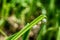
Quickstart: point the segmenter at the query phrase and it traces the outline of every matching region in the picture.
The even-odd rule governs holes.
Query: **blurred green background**
[[[18,40],[60,40],[60,0],[0,0],[0,40],[5,40],[5,38],[11,36],[11,35],[16,33],[20,30],[25,27],[25,25],[29,23],[35,19],[39,16],[41,15],[45,15],[47,17],[43,19],[38,23],[32,27],[33,28],[24,34],[26,35],[21,35],[24,37],[20,37]],[[26,38],[27,36],[27,39]]]

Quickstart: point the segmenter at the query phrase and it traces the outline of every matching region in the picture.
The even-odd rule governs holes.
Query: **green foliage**
[[[6,37],[7,37],[6,40],[17,40],[18,38],[22,37],[22,40],[29,40],[29,34],[32,29],[33,26],[36,25],[40,20],[42,23],[40,25],[39,31],[36,37],[36,40],[60,40],[60,3],[59,0],[0,0],[0,33]],[[13,34],[13,32],[10,30],[10,26],[12,26],[10,24],[12,24],[12,25],[16,26],[14,25],[15,23],[18,24],[19,27],[16,30],[18,31],[19,30],[19,32],[17,32],[15,31],[16,33]],[[12,35],[7,36],[8,34],[5,34],[4,29],[6,32],[11,31],[12,32]],[[9,23],[9,20],[8,19],[11,17],[11,18],[14,19],[12,22],[12,23]],[[45,20],[47,22],[41,21],[42,20],[46,17],[46,20]],[[22,29],[21,30],[20,29],[18,29],[20,26],[22,26]],[[11,16],[13,16],[14,15],[16,19],[12,18]],[[5,23],[7,21],[8,23],[7,24]],[[25,24],[27,24],[26,27]],[[12,23],[14,23],[13,25]],[[29,23],[28,25],[27,23]],[[9,30],[7,31],[7,29]],[[5,27],[8,27],[8,28]],[[17,20],[15,21],[15,20]],[[37,18],[36,18],[37,17]],[[11,19],[10,20],[11,20]],[[33,21],[32,20],[33,20]],[[10,22],[11,22],[11,21]],[[32,21],[32,22],[31,21]],[[8,24],[9,24],[9,25]],[[7,25],[8,25],[8,26]]]
[[[40,21],[45,17],[47,17],[45,15],[41,15],[34,20],[28,25],[27,25],[21,30],[17,33],[15,34],[17,35],[15,35],[10,39],[7,40],[16,40],[20,37],[27,31],[33,27],[34,25]]]
[[[29,40],[29,36],[30,30],[29,30],[22,36],[22,40]]]

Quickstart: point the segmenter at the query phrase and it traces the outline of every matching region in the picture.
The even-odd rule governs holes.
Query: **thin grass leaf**
[[[58,28],[57,39],[55,40],[60,40],[60,27]]]
[[[29,12],[30,8],[28,7],[22,11],[20,15],[21,23],[22,27],[24,27],[25,21],[25,14]]]
[[[30,23],[30,24],[26,26],[21,30],[13,37],[12,36],[11,40],[16,40],[20,37],[27,31],[31,28],[37,23],[42,20],[42,19],[46,17],[45,15],[41,15],[38,17]]]
[[[0,28],[0,33],[1,33],[6,37],[7,37],[6,33],[2,30]]]
[[[22,36],[22,40],[28,40],[29,34],[31,29],[30,29]],[[29,24],[30,23],[26,24],[29,25]]]
[[[4,13],[6,5],[6,0],[4,0],[3,3],[2,8],[2,12],[1,17],[4,18]]]
[[[47,24],[43,23],[42,22],[41,27],[40,29],[36,40],[42,40],[44,38],[42,37],[46,32],[46,25]]]
[[[6,40],[11,40],[11,38],[15,36],[17,33],[14,34],[6,38]],[[28,26],[30,24],[28,23],[26,26]]]
[[[29,35],[30,31],[29,29],[24,35],[23,34],[22,40],[28,40]]]
[[[3,19],[1,19],[0,22],[0,26],[4,24],[5,20]]]
[[[50,0],[50,3],[49,8],[52,10],[54,10],[55,6],[54,3],[55,5],[55,0]]]

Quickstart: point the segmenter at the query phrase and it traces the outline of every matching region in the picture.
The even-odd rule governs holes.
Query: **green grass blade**
[[[6,40],[11,40],[11,38],[15,36],[17,33],[14,34],[6,38]],[[26,26],[28,26],[30,24],[28,23]]]
[[[55,40],[60,40],[60,27],[59,27],[57,35],[57,39]]]
[[[30,31],[29,29],[24,35],[23,34],[22,40],[28,40],[29,35]]]
[[[30,24],[26,26],[21,30],[13,37],[12,36],[11,40],[16,40],[20,37],[27,31],[31,28],[37,23],[42,20],[42,19],[46,17],[45,15],[41,15],[38,17],[30,23]]]
[[[29,34],[31,29],[30,29],[22,36],[22,40],[28,40]],[[26,24],[29,25],[29,24],[30,23]]]
[[[45,34],[46,30],[46,25],[47,24],[43,23],[41,25],[40,31],[38,33],[37,39],[35,40],[42,40],[43,37],[41,37]]]

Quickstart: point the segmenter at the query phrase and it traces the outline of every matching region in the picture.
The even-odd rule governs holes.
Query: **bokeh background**
[[[39,16],[39,15],[43,15],[42,14],[46,16],[46,18],[45,18],[35,25],[33,27],[30,31],[28,36],[28,40],[60,40],[60,0],[0,0],[0,40],[5,40],[5,38],[10,36],[14,34],[15,33],[16,33],[21,30],[21,29],[25,27],[25,25],[29,23]],[[21,37],[17,40],[24,40],[26,40]],[[27,34],[26,32],[25,36]]]

